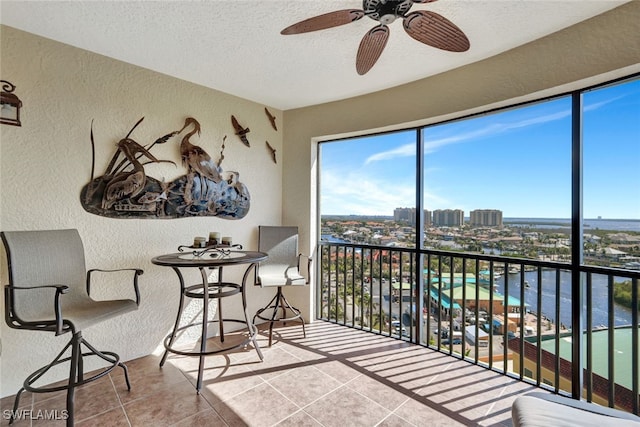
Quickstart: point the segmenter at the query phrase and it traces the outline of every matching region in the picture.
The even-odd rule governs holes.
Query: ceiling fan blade
[[[406,15],[403,22],[403,26],[407,33],[413,38],[423,43],[439,49],[455,52],[462,52],[467,51],[470,47],[470,43],[466,35],[457,26],[447,19],[437,13],[429,11],[416,11]]]
[[[359,75],[364,75],[372,68],[377,61],[386,45],[389,35],[389,28],[385,25],[375,27],[367,32],[361,41],[357,54],[356,63],[356,68]]]
[[[340,10],[324,14],[304,20],[287,27],[281,31],[282,35],[298,34],[303,33],[326,29],[350,23],[360,19],[364,16],[364,11],[356,9],[348,9],[346,10]]]

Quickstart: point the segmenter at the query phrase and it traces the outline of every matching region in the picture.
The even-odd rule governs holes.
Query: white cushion
[[[277,264],[260,266],[259,269],[258,277],[260,285],[264,287],[275,286],[304,285],[306,284],[306,279],[299,274],[297,267],[291,267],[287,265]]]
[[[512,419],[514,427],[610,427],[639,427],[640,418],[628,413],[586,402],[555,395],[539,393],[532,393],[517,398],[512,405]]]

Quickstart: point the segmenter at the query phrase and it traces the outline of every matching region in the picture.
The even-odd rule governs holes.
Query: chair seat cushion
[[[138,306],[136,305],[135,301],[127,299],[119,299],[121,300],[98,301],[93,301],[80,305],[76,305],[68,307],[63,306],[62,312],[64,319],[72,323],[77,331],[83,330],[93,325],[118,316],[128,312],[137,310]]]
[[[516,399],[512,406],[512,420],[515,427],[599,427],[607,426],[616,427],[639,427],[640,418],[631,414],[610,408],[603,407],[598,405],[554,395],[539,393],[530,393]]]
[[[299,274],[297,267],[292,267],[285,265],[266,265],[264,266],[260,266],[258,276],[259,282],[262,287],[277,286],[304,285],[306,284],[306,278]]]

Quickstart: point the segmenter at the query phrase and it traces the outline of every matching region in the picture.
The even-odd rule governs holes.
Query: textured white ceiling
[[[347,25],[305,34],[282,36],[279,30],[301,20],[340,9],[362,9],[362,0],[279,0],[137,1],[21,1],[1,0],[0,5],[0,23],[13,27],[283,110],[333,101],[380,90],[423,78],[490,57],[607,11],[629,0],[444,0],[423,4],[414,4],[411,10],[431,10],[445,16],[465,32],[471,43],[470,51],[462,53],[450,53],[421,44],[405,33],[399,20],[390,25],[391,35],[385,50],[376,65],[363,77],[355,71],[355,57],[361,38],[376,22],[366,17]]]

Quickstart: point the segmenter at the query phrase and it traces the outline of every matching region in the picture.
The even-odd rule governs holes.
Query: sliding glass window
[[[640,79],[601,88],[587,92],[583,96],[583,212],[584,260],[586,264],[640,269]]]
[[[415,237],[416,167],[416,130],[410,130],[324,143],[320,144],[320,192],[321,240],[336,242],[352,242],[376,245],[409,247],[414,246]]]
[[[566,258],[570,255],[569,242],[571,207],[571,102],[569,97],[562,98],[425,128],[423,132],[424,148],[424,175],[423,194],[424,206],[432,222],[426,229],[425,248],[429,248],[520,257]]]
[[[583,97],[583,111],[572,111],[572,94],[415,129],[320,143],[320,215],[323,240],[411,248],[422,241],[422,248],[571,263],[572,169],[572,115],[583,114],[583,168],[580,172],[583,188],[584,259],[587,264],[640,269],[640,82],[635,78],[575,94]],[[421,209],[425,228],[417,230]],[[417,152],[424,155],[417,163]]]

